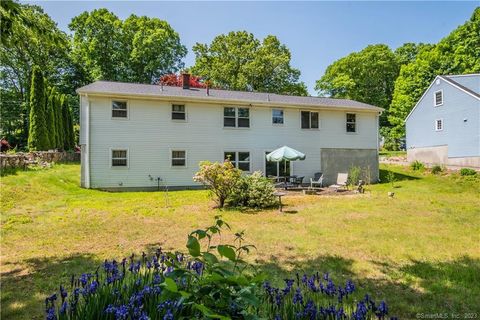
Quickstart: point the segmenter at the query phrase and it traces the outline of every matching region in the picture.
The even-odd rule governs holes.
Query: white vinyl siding
[[[250,172],[264,171],[264,152],[286,145],[307,154],[307,160],[292,162],[292,174],[304,176],[306,182],[316,172],[322,171],[320,157],[322,148],[344,148],[377,149],[376,112],[356,112],[357,125],[361,125],[363,129],[355,135],[345,135],[345,111],[321,110],[321,130],[302,130],[299,126],[300,108],[284,107],[284,126],[272,127],[272,106],[255,106],[249,108],[250,130],[225,130],[222,125],[224,118],[224,106],[217,104],[189,102],[187,108],[188,122],[179,127],[178,123],[171,120],[172,102],[144,99],[128,99],[129,121],[111,121],[111,98],[96,97],[89,95],[90,104],[90,186],[94,188],[135,187],[157,187],[157,182],[149,180],[149,175],[162,178],[162,184],[169,186],[189,186],[198,185],[192,178],[198,170],[200,161],[223,161],[224,151],[249,152]],[[121,170],[111,167],[110,148],[128,148],[128,170]],[[179,170],[171,166],[172,150],[186,150],[186,166]]]

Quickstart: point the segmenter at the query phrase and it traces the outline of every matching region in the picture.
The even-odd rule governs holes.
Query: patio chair
[[[318,172],[314,174],[314,178],[310,178],[310,188],[313,189],[314,187],[314,185],[320,185],[318,186],[323,187],[323,182],[324,176],[323,178],[323,173],[319,172]]]
[[[293,180],[293,182],[294,186],[298,187],[302,186],[303,182],[304,176],[300,176],[302,177],[295,177]]]
[[[348,173],[338,173],[337,180],[336,184],[330,186],[330,187],[336,189],[334,190],[338,192],[341,188],[342,189],[346,188],[347,184],[348,177]]]

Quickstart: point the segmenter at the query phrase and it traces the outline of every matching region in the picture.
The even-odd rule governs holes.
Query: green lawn
[[[454,175],[442,176],[414,172],[402,167],[382,166],[382,177],[390,170],[396,172],[395,189],[388,183],[369,186],[365,195],[325,196],[299,196],[285,197],[288,213],[280,215],[276,209],[258,212],[221,211],[224,218],[236,230],[245,230],[248,241],[259,249],[250,255],[249,260],[280,280],[291,270],[328,271],[337,279],[353,279],[375,297],[389,301],[391,314],[404,318],[414,318],[416,313],[463,312],[480,312],[480,179]],[[79,188],[79,165],[58,165],[53,168],[36,171],[18,172],[1,178],[2,233],[1,268],[1,317],[5,319],[42,318],[44,296],[58,287],[61,282],[67,283],[71,274],[92,271],[104,258],[121,258],[131,253],[152,250],[159,246],[168,250],[184,250],[186,235],[190,230],[209,225],[220,211],[215,209],[206,191],[170,191],[168,208],[164,193],[158,192],[111,193]],[[387,191],[395,191],[395,198],[388,198]]]
[[[379,151],[379,156],[382,157],[406,157],[407,154],[406,151]]]

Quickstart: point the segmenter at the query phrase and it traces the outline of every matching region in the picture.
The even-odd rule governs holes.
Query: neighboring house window
[[[128,164],[128,160],[127,155],[128,157],[128,151],[125,149],[112,149],[111,152],[111,161],[112,167],[126,167]]]
[[[224,107],[224,127],[233,127],[246,128],[250,127],[249,114],[249,108]]]
[[[281,109],[272,109],[272,123],[275,124],[283,124],[284,122],[284,111]]]
[[[112,101],[112,118],[127,118],[128,114],[127,106],[127,102],[125,101]]]
[[[443,129],[443,119],[438,119],[436,120],[435,121],[435,130],[438,131],[442,131]]]
[[[186,165],[186,151],[184,150],[172,150],[171,155],[171,165],[175,167],[185,167]]]
[[[235,167],[243,171],[250,171],[250,153],[248,152],[235,152],[231,151],[233,152],[225,152],[224,155],[225,160],[229,160]]]
[[[346,131],[348,132],[355,133],[356,131],[356,114],[348,113],[346,115]]]
[[[173,104],[172,107],[172,120],[186,120],[186,116],[185,105]]]
[[[301,128],[304,129],[318,129],[319,127],[319,112],[301,111]]]
[[[440,91],[436,91],[434,94],[434,104],[435,106],[439,106],[443,104],[443,92],[441,89]]]

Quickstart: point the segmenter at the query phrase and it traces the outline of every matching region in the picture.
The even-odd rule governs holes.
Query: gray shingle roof
[[[269,93],[236,91],[211,89],[210,88],[208,97],[206,94],[206,89],[190,88],[192,89],[184,89],[181,87],[165,86],[155,85],[130,83],[103,81],[97,81],[77,89],[77,93],[82,94],[96,94],[118,96],[128,96],[188,99],[203,101],[220,102],[245,103],[252,104],[303,106],[325,108],[354,109],[379,112],[384,110],[378,107],[352,100],[346,99],[338,99],[322,97],[311,97],[282,95]]]

